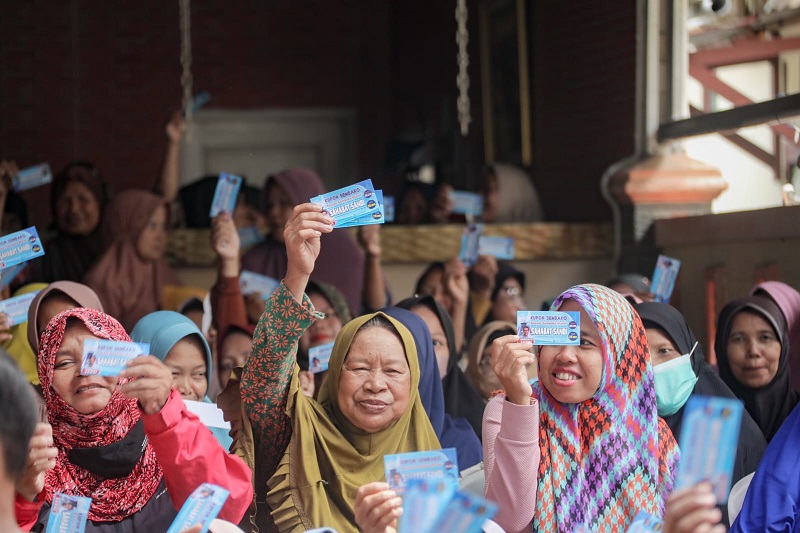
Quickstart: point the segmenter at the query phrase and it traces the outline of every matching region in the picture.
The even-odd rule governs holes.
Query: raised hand
[[[507,400],[519,405],[530,405],[532,388],[528,380],[527,365],[536,362],[533,354],[529,351],[533,344],[526,341],[520,341],[518,335],[507,335],[497,339],[492,343],[491,354],[492,367],[506,393]]]
[[[307,203],[296,206],[284,229],[284,240],[286,247],[288,260],[287,265],[287,272],[284,282],[286,286],[296,299],[301,299],[308,280],[314,268],[315,262],[320,252],[320,239],[322,234],[333,232],[333,219],[322,211],[321,206],[311,203]]]
[[[663,533],[724,533],[727,529],[719,523],[722,518],[721,512],[716,506],[716,500],[710,483],[703,482],[693,486],[677,490],[671,493],[666,504]]]
[[[44,489],[45,473],[54,467],[58,451],[54,445],[51,426],[47,423],[38,423],[30,442],[27,467],[23,475],[16,483],[15,491],[28,501],[33,501],[38,494]]]
[[[239,274],[240,238],[231,214],[225,213],[221,213],[212,220],[210,239],[212,248],[220,259],[220,271],[223,276],[228,277],[232,277]]]
[[[120,392],[127,397],[137,399],[141,411],[146,414],[153,414],[159,412],[164,406],[169,397],[172,387],[172,372],[162,361],[151,355],[144,355],[135,358],[129,362],[127,368],[120,374],[120,378],[130,378],[131,380],[119,386]]]

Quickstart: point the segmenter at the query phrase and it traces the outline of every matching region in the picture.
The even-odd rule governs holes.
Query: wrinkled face
[[[165,206],[161,205],[151,215],[147,225],[141,233],[136,244],[136,250],[142,260],[157,261],[163,256],[167,243],[167,210]]]
[[[56,222],[59,230],[69,235],[86,236],[92,233],[97,227],[100,221],[101,211],[100,205],[91,190],[81,182],[71,181],[66,184],[63,194],[56,200],[55,211]]]
[[[603,369],[603,353],[602,340],[596,327],[589,316],[581,306],[573,300],[567,300],[560,306],[560,311],[580,311],[580,346],[542,346],[539,353],[539,382],[561,403],[580,403],[593,397],[600,385]]]
[[[218,373],[220,384],[224,388],[230,376],[232,370],[237,367],[243,366],[249,356],[252,346],[252,338],[243,332],[239,331],[233,331],[227,335],[222,343]]]
[[[381,327],[369,327],[358,332],[355,337],[343,364],[339,381],[338,402],[342,414],[356,427],[370,433],[375,433],[388,427],[399,419],[408,408],[411,388],[411,376],[403,345],[397,335],[391,331]]]
[[[653,367],[677,358],[682,355],[667,334],[663,330],[655,328],[647,328],[646,334],[650,351],[652,363]]]
[[[41,301],[36,315],[37,325],[37,331],[41,334],[45,330],[47,325],[52,318],[58,314],[69,309],[80,307],[80,305],[65,294],[56,290]]]
[[[769,322],[762,316],[756,312],[744,310],[736,314],[733,319],[727,343],[727,353],[731,370],[735,378],[744,385],[753,388],[763,387],[771,382],[777,373],[780,360],[781,348],[781,343],[775,331]]]
[[[492,315],[495,320],[501,320],[513,323],[517,323],[517,311],[525,310],[524,292],[522,287],[518,280],[513,277],[508,277],[502,284],[492,305]]]
[[[90,414],[100,411],[107,405],[116,386],[117,377],[85,376],[80,375],[80,371],[83,354],[83,344],[85,340],[98,338],[90,333],[82,322],[75,320],[70,320],[65,332],[64,337],[55,359],[52,384],[53,391],[80,414]]]
[[[291,217],[294,205],[288,196],[273,179],[268,185],[267,196],[266,212],[270,235],[276,242],[284,242],[283,230],[286,224]]]
[[[304,332],[299,341],[299,346],[301,350],[307,353],[308,349],[335,341],[336,337],[342,328],[343,324],[335,309],[326,297],[319,293],[312,293],[309,298],[315,310],[324,313],[325,318],[315,322]]]
[[[202,401],[206,394],[208,387],[206,361],[202,344],[196,335],[190,335],[180,340],[170,349],[165,358],[164,363],[171,369],[173,381],[172,386],[178,390],[184,400]]]
[[[429,330],[431,335],[438,368],[440,376],[443,379],[446,375],[449,358],[449,349],[447,343],[447,339],[441,323],[437,315],[431,309],[426,306],[417,306],[411,310],[423,319]]]

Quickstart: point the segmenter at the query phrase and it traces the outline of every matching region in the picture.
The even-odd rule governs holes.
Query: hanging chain
[[[468,71],[469,59],[467,48],[469,37],[467,26],[468,10],[467,12],[466,0],[457,0],[457,5],[455,11],[455,17],[457,22],[456,43],[458,47],[457,59],[458,71],[456,82],[459,92],[457,103],[458,119],[462,136],[467,136],[471,120],[470,107],[470,102],[468,91],[470,83]]]
[[[181,53],[180,58],[182,70],[181,79],[181,84],[183,92],[182,101],[182,106],[186,120],[191,119],[192,112],[193,90],[193,78],[191,70],[192,64],[191,39],[191,15],[190,4],[191,0],[179,0],[180,16],[181,46]]]

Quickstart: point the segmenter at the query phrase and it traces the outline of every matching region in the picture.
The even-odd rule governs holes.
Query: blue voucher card
[[[580,345],[580,313],[572,311],[565,312],[559,311],[517,311],[517,331],[520,339],[532,342],[536,345]]]
[[[500,260],[512,260],[515,258],[514,247],[514,240],[512,237],[490,236],[482,236],[479,237],[478,248],[478,255],[485,255],[492,256]]]
[[[55,493],[50,510],[46,533],[84,533],[91,502],[91,498],[59,493]]]
[[[0,237],[0,269],[5,269],[11,266],[22,263],[45,254],[43,247],[35,227],[31,227],[2,237]]]
[[[15,192],[18,192],[37,187],[52,182],[53,177],[49,163],[43,163],[38,165],[32,166],[19,171],[17,175],[12,178],[12,185]]]
[[[279,286],[280,282],[270,277],[246,270],[242,270],[239,277],[240,289],[243,295],[247,295],[257,293],[261,294],[262,299],[266,301]]]
[[[449,194],[450,199],[452,203],[452,213],[479,217],[482,215],[483,209],[483,198],[480,194],[464,191],[451,190]]]
[[[118,376],[127,366],[128,362],[139,356],[150,352],[150,345],[146,343],[139,343],[101,339],[85,339],[83,346],[83,354],[81,368],[81,375]]]
[[[429,531],[439,518],[447,505],[454,495],[457,488],[455,484],[447,482],[443,479],[434,480],[422,479],[410,479],[406,485],[403,500],[403,513],[400,518],[398,526],[399,533],[416,533]]]
[[[394,222],[395,218],[395,196],[384,196],[384,218],[386,222]]]
[[[479,253],[479,243],[484,225],[479,223],[477,224],[470,224],[466,226],[462,233],[461,244],[459,255],[459,260],[463,262],[468,268],[473,266],[477,261]]]
[[[375,190],[375,198],[377,202],[377,207],[369,212],[365,214],[351,219],[336,225],[339,228],[368,225],[379,224],[385,223],[385,208],[383,204],[383,195],[382,190]]]
[[[481,497],[463,492],[457,492],[446,506],[431,531],[454,533],[480,533],[485,521],[492,518],[497,511],[497,505]]]
[[[28,311],[32,301],[40,291],[36,291],[0,301],[0,313],[6,313],[10,319],[9,326],[15,326],[28,320]]]
[[[246,248],[252,246],[260,242],[264,238],[256,226],[247,226],[236,229],[240,239],[240,248]]]
[[[320,205],[323,211],[330,215],[334,222],[334,227],[341,227],[345,223],[357,219],[362,220],[366,219],[373,220],[372,224],[381,224],[384,218],[382,208],[379,204],[371,179],[366,179],[355,184],[311,198],[310,203]],[[380,212],[380,221],[372,217],[376,211]]]
[[[651,287],[650,291],[654,296],[655,301],[663,303],[669,303],[680,267],[681,261],[677,259],[668,257],[663,255],[659,255],[652,278]]]
[[[683,424],[679,443],[681,455],[676,482],[676,489],[691,486],[702,481],[710,482],[718,502],[726,503],[730,491],[743,409],[742,403],[738,399],[699,396],[692,395],[684,407]]]
[[[332,342],[310,348],[308,349],[309,371],[316,374],[327,370],[333,347],[335,343]]]
[[[10,267],[0,270],[0,289],[2,289],[9,285],[16,277],[21,272],[25,269],[27,263],[19,263]]]
[[[403,494],[407,482],[412,479],[443,480],[457,485],[459,474],[457,456],[454,447],[440,450],[403,453],[384,456],[385,475],[387,483],[399,494]]]
[[[210,217],[212,218],[224,212],[232,214],[237,204],[239,191],[242,181],[241,177],[220,172],[210,211]]]
[[[207,533],[211,523],[218,515],[229,495],[229,491],[219,486],[208,483],[203,483],[196,489],[192,493],[181,508],[167,533],[180,533],[189,528],[201,524],[201,533]]]

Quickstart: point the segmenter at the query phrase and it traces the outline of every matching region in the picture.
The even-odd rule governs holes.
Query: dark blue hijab
[[[407,310],[394,307],[381,309],[382,312],[399,321],[411,332],[416,344],[420,368],[419,392],[421,401],[425,409],[442,448],[456,448],[460,471],[482,462],[482,448],[480,442],[470,424],[463,418],[454,419],[445,413],[443,392],[431,336],[426,324],[419,316]]]

